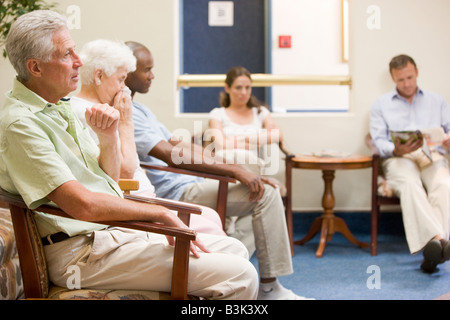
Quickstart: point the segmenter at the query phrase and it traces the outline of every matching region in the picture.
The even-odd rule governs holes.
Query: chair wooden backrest
[[[119,182],[118,182],[120,189],[125,193],[123,194],[128,194],[128,195],[133,191],[139,190],[139,180],[131,179],[119,179]]]
[[[378,251],[377,244],[378,232],[379,228],[380,210],[380,205],[396,205],[400,204],[400,199],[394,195],[390,197],[381,195],[378,191],[379,187],[378,185],[379,177],[383,175],[382,170],[381,161],[379,152],[377,148],[373,142],[370,134],[367,134],[365,138],[365,142],[367,146],[371,149],[372,153],[372,168],[371,191],[371,255],[376,256]]]
[[[48,298],[50,283],[48,276],[47,269],[47,264],[41,239],[38,232],[34,218],[34,212],[28,208],[20,196],[13,195],[0,188],[0,200],[8,203],[10,210],[14,228],[26,298]],[[143,221],[103,221],[99,223],[108,225],[134,229],[176,237],[173,263],[171,293],[172,299],[187,299],[187,294],[190,242],[196,239],[196,234],[193,230],[168,227],[163,225],[151,223]],[[201,208],[185,204],[178,204],[174,202],[165,203],[164,199],[147,199],[124,195],[130,200],[163,205],[173,210],[177,210],[181,216],[185,216],[191,213],[201,214]],[[42,205],[34,210],[45,213],[70,218],[65,212],[58,208],[50,205]],[[180,217],[183,219],[189,221],[189,219]]]

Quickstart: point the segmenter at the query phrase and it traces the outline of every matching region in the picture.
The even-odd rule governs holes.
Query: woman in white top
[[[256,174],[265,175],[273,175],[278,173],[280,160],[278,145],[271,149],[270,144],[280,143],[282,138],[280,129],[273,120],[269,110],[260,103],[256,97],[252,95],[252,81],[250,72],[246,68],[238,66],[231,69],[227,72],[224,88],[226,92],[221,92],[220,101],[221,107],[213,109],[210,113],[209,127],[204,136],[206,141],[213,141],[215,156],[223,157],[225,161],[240,164]],[[254,246],[251,221],[246,217],[226,217],[226,232],[244,243],[251,253]],[[285,189],[276,179],[271,178],[274,184],[280,186],[280,193],[283,194]]]
[[[98,143],[98,138],[94,131],[86,124],[86,117],[93,115],[92,110],[101,105],[116,108],[120,113],[119,127],[118,131],[121,153],[121,167],[120,178],[127,179],[135,179],[139,181],[139,190],[131,192],[139,196],[156,197],[154,187],[140,166],[139,160],[134,139],[134,127],[132,119],[132,102],[129,89],[125,85],[125,80],[129,72],[133,72],[136,68],[136,59],[129,47],[124,44],[108,40],[99,39],[89,42],[81,49],[80,56],[84,64],[80,69],[81,85],[80,93],[70,99],[72,108],[91,135]],[[190,224],[191,228],[199,232],[214,234],[225,235],[219,215],[212,208],[203,207],[202,215],[192,215]]]
[[[280,130],[278,126],[273,120],[271,116],[270,111],[259,102],[256,97],[252,95],[252,81],[250,72],[243,67],[234,67],[227,72],[225,83],[225,92],[221,92],[220,103],[221,107],[213,109],[210,113],[209,128],[206,133],[206,139],[214,141],[214,147],[217,155],[223,155],[227,161],[234,161],[245,166],[256,173],[261,174],[265,173],[264,169],[268,164],[261,153],[262,148],[274,143],[279,143],[282,139]],[[270,161],[269,165],[273,165],[279,162]]]
[[[98,143],[98,138],[94,131],[87,125],[85,116],[86,112],[99,103],[111,106],[120,111],[119,129],[118,133],[120,138],[120,147],[122,156],[120,178],[127,179],[135,179],[139,181],[140,189],[134,192],[142,195],[155,196],[154,189],[144,172],[140,167],[135,145],[134,140],[134,128],[132,118],[132,104],[129,90],[124,83],[128,73],[134,71],[136,67],[136,58],[130,52],[127,46],[107,40],[102,39],[87,43],[83,48],[82,52],[84,65],[80,70],[82,85],[80,92],[74,97],[71,98],[71,104],[72,108],[91,135],[94,140]]]

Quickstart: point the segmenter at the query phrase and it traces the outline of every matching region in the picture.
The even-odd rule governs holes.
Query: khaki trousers
[[[48,263],[50,280],[56,285],[66,287],[73,272],[72,266],[77,266],[81,277],[80,288],[113,289],[148,290],[170,292],[173,255],[173,247],[169,245],[165,236],[140,231],[118,228],[110,228],[106,230],[96,231],[88,236],[77,236],[55,244],[44,246]],[[188,294],[211,299],[256,299],[258,288],[258,276],[255,268],[248,260],[248,254],[246,248],[237,240],[230,237],[202,234],[197,236],[213,253],[201,253],[201,258],[196,258],[191,255],[189,266]]]
[[[433,152],[433,157],[434,161],[430,164],[423,167],[419,166],[421,162],[416,161],[412,158],[404,157],[394,157],[386,159],[383,163],[383,169],[385,173],[387,183],[401,200],[402,215],[407,242],[411,253],[415,253],[419,251],[436,235],[440,235],[447,239],[449,238],[450,188],[450,180],[447,160],[438,154]]]
[[[241,183],[235,184],[230,184],[227,199],[227,216],[241,216],[252,215],[252,225],[260,276],[262,278],[269,278],[287,275],[293,272],[291,255],[283,205],[279,190],[276,189],[266,184],[264,194],[258,202],[249,202],[249,188]],[[206,179],[205,182],[197,183],[188,186],[180,200],[205,206],[215,208],[217,199],[218,181]]]

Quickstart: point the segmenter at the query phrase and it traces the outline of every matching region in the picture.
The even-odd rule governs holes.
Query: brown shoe
[[[450,260],[450,242],[449,240],[441,239],[440,242],[441,242],[442,250],[442,262],[444,262]]]
[[[433,273],[436,271],[437,263],[424,259],[420,267],[423,272],[428,273]]]
[[[432,239],[424,246],[423,253],[424,259],[421,265],[421,269],[425,272],[430,273],[434,272],[438,264],[443,262],[443,250],[442,245],[440,241],[436,239]]]

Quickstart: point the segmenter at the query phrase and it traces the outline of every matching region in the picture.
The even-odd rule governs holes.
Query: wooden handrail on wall
[[[268,87],[278,85],[346,85],[351,87],[351,80],[350,76],[311,76],[289,75],[259,74],[252,74],[252,86],[257,87]],[[223,87],[225,82],[226,74],[184,74],[178,76],[177,84],[179,88],[182,87]]]

